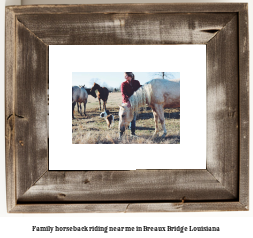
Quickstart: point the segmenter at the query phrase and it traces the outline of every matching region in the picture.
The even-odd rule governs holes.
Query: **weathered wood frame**
[[[177,4],[75,5],[16,6],[6,7],[6,167],[7,193],[7,210],[14,213],[77,212],[147,212],[188,211],[207,211],[248,210],[249,195],[249,69],[248,16],[247,4],[217,3],[213,4]],[[207,48],[207,161],[206,170],[148,170],[126,171],[48,171],[48,130],[47,119],[48,57],[50,44],[78,44],[82,45],[101,44],[206,44]]]

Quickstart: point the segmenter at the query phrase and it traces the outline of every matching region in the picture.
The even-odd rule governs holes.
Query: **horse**
[[[109,92],[109,90],[105,87],[99,87],[101,86],[95,83],[94,84],[92,88],[91,87],[91,92],[94,93],[95,93],[96,89],[98,91],[97,95],[99,102],[99,109],[101,112],[101,98],[103,101],[103,109],[106,110],[106,103],[108,98]]]
[[[97,98],[97,96],[95,92],[96,91],[91,91],[91,89],[90,88],[86,88],[86,90],[88,94],[89,95],[94,96],[92,97]]]
[[[91,89],[87,88],[85,88],[85,85],[81,86],[80,84],[79,88],[83,88],[87,91],[88,95],[90,95],[94,97],[95,99],[97,97],[95,92],[91,92]],[[79,114],[81,109],[82,110],[81,106],[81,102],[79,102],[77,103],[78,109]]]
[[[125,129],[134,118],[134,113],[138,111],[139,108],[145,106],[146,104],[151,107],[153,112],[155,124],[155,131],[153,136],[156,136],[158,132],[158,118],[162,126],[164,132],[162,137],[165,137],[167,133],[165,126],[164,112],[164,108],[180,108],[180,80],[173,80],[175,81],[164,79],[154,79],[141,86],[129,99],[131,107],[127,107],[127,103],[120,105],[119,116],[119,128],[122,133]]]
[[[84,114],[86,117],[85,109],[86,111],[86,105],[88,97],[88,94],[84,87],[73,86],[72,89],[72,118],[75,119],[74,114],[74,108],[76,104],[76,103],[80,103],[80,108],[79,112],[82,117],[81,103],[84,103]]]

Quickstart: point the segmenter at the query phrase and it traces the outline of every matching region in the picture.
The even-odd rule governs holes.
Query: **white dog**
[[[105,119],[107,123],[108,128],[111,128],[113,126],[114,122],[114,116],[111,114],[109,114],[109,110],[107,110],[103,112],[100,114],[100,117]]]

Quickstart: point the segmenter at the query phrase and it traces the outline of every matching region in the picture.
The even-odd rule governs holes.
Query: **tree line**
[[[105,87],[111,92],[117,92],[121,91],[121,82],[119,86],[115,88],[110,86],[105,82],[100,82],[102,81],[98,78],[91,78],[89,82],[90,85],[93,85],[95,83],[99,84],[101,87]],[[156,72],[154,73],[150,73],[150,80],[154,78],[173,79],[173,75],[171,73],[167,72]]]

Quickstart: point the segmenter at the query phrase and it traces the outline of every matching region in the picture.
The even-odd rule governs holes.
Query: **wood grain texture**
[[[205,44],[213,38],[232,18],[236,16],[236,13],[218,14],[210,13],[204,14],[116,14],[70,14],[64,15],[60,14],[52,15],[46,15],[42,14],[38,15],[30,15],[18,16],[18,20],[24,24],[29,29],[46,44],[51,45],[122,45],[165,44]]]
[[[239,140],[239,154],[240,158],[239,171],[239,201],[247,207],[249,203],[249,156],[249,46],[248,23],[248,5],[244,5],[244,8],[238,13],[239,25],[239,78],[239,118],[240,126],[239,131],[240,135]]]
[[[222,211],[245,211],[247,210],[241,203],[237,202],[232,202],[226,201],[228,202],[205,202],[199,203],[201,202],[189,203],[188,202],[182,203],[172,203],[168,204],[164,203],[157,203],[151,204],[153,203],[139,204],[129,204],[127,208],[127,212],[194,212],[201,212]]]
[[[160,212],[248,210],[249,142],[249,61],[247,4],[163,4],[89,5],[62,5],[6,7],[6,159],[7,199],[9,212],[35,213],[56,212]],[[179,43],[207,44],[207,170],[148,170],[126,171],[48,171],[48,127],[47,123],[48,51],[48,44],[181,44]]]
[[[236,197],[238,197],[238,184],[239,160],[238,156],[239,152],[239,136],[238,131],[239,123],[238,86],[239,82],[238,77],[238,40],[237,17],[235,16],[207,45],[207,159],[207,170],[214,175],[221,184]]]
[[[47,153],[48,148],[47,143],[47,69],[47,46],[40,40],[35,37],[33,33],[28,30],[24,25],[17,21],[16,24],[17,33],[16,52],[17,57],[16,70],[15,104],[15,112],[17,116],[15,120],[15,137],[17,165],[16,169],[17,183],[17,198],[23,194],[28,189],[48,170]]]
[[[167,203],[163,202],[145,203],[133,203],[93,203],[71,204],[55,204],[51,203],[33,204],[26,204],[18,205],[10,212],[15,213],[125,213],[158,212],[202,212],[209,211],[207,212],[222,211],[246,211],[245,207],[241,203],[237,202],[201,202],[190,203],[174,202]]]
[[[16,15],[35,14],[88,14],[101,13],[105,14],[124,13],[134,14],[136,13],[149,14],[172,13],[176,14],[179,13],[195,13],[218,12],[222,13],[231,12],[237,12],[244,8],[247,4],[239,3],[193,3],[189,4],[181,3],[155,3],[151,4],[102,4],[64,5],[44,5],[36,6],[32,5],[20,6],[13,6],[9,7]]]
[[[14,13],[8,9],[6,9],[6,23],[5,32],[6,36],[5,45],[6,52],[5,61],[5,113],[5,142],[6,164],[6,184],[7,206],[7,211],[10,211],[16,204],[16,196],[15,192],[16,188],[15,173],[15,144],[14,140],[15,132],[15,121],[14,100],[13,96],[15,91],[14,88],[15,82],[15,68],[16,66],[15,61],[16,57],[15,52],[15,22]]]
[[[138,170],[136,171],[103,171],[71,172],[49,171],[31,188],[23,196],[19,198],[18,202],[46,202],[97,201],[157,201],[161,200],[180,201],[183,199],[186,201],[232,200],[236,198],[206,170],[154,170],[150,171],[144,170]]]

